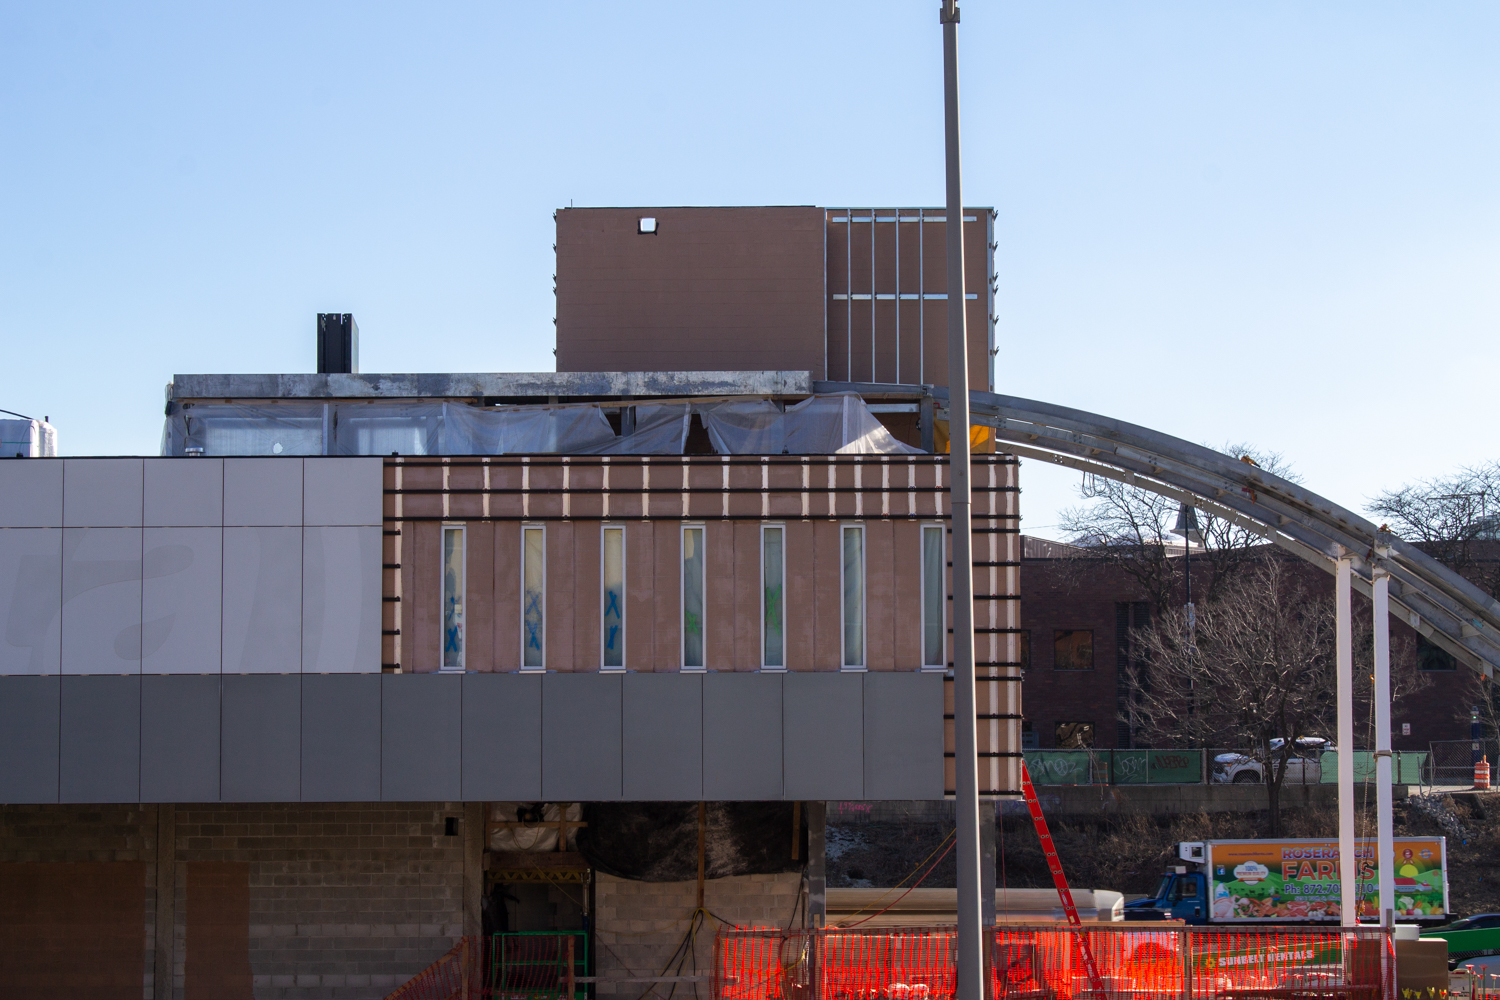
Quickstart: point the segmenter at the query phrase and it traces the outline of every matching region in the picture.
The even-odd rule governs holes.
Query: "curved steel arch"
[[[1419,633],[1488,678],[1500,664],[1500,602],[1420,550],[1356,514],[1300,486],[1236,458],[1148,428],[1093,413],[1024,398],[971,391],[972,421],[992,427],[1009,452],[1125,482],[1208,510],[1333,573],[1340,557],[1352,559],[1355,588],[1369,596],[1373,571],[1380,568],[1390,575],[1390,602]],[[936,401],[947,401],[947,388],[925,389]]]

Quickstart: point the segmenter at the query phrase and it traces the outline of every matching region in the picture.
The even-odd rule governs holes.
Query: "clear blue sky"
[[[569,204],[942,204],[939,0],[846,3],[42,4],[0,3],[0,407],[53,418],[65,454],[154,453],[164,385],[175,372],[312,371],[316,311],[352,311],[360,322],[364,371],[550,370],[552,209]],[[1000,390],[1096,410],[1211,444],[1240,439],[1286,453],[1311,487],[1353,507],[1382,487],[1491,458],[1500,293],[1500,7],[1489,0],[1441,2],[968,2],[960,29],[967,202],[998,207]],[[1046,536],[1075,479],[1029,462],[1022,476],[1027,529]]]

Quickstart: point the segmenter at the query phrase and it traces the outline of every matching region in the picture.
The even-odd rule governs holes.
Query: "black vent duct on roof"
[[[317,353],[317,373],[355,373],[359,372],[358,359],[358,328],[351,314],[318,314]]]

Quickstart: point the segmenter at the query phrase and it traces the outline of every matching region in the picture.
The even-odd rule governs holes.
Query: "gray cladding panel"
[[[57,674],[60,670],[60,650],[62,530],[58,528],[7,528],[0,531],[0,675]],[[0,463],[0,472],[9,465],[18,463]]]
[[[190,528],[145,528],[142,543],[142,673],[147,674],[198,674],[219,672],[221,651],[222,529],[215,527]]]
[[[936,673],[900,673],[870,672],[864,676],[864,798],[879,800],[943,799],[944,795],[944,706],[943,675]]]
[[[146,675],[141,678],[141,712],[140,795],[141,802],[182,803],[219,801],[220,794],[220,678],[216,676],[164,676]]]
[[[543,799],[548,800],[614,801],[622,798],[621,744],[622,676],[590,673],[544,674],[542,691]]]
[[[703,724],[704,756],[704,798],[708,800],[780,800],[783,796],[783,750],[782,727],[783,678],[789,675],[774,673],[711,673],[704,675]]]
[[[380,526],[383,522],[383,459],[376,457],[323,457],[304,459],[304,524],[312,526]]]
[[[385,801],[453,801],[461,799],[462,707],[463,675],[424,674],[382,675],[381,778],[381,798]]]
[[[224,528],[222,668],[225,673],[299,673],[301,667],[302,578],[302,529],[298,527],[230,527]]]
[[[144,460],[144,497],[143,522],[145,526],[217,527],[223,523],[223,460],[215,458],[149,458]]]
[[[140,700],[141,678],[136,676],[61,677],[60,728],[59,801],[66,803],[128,803],[140,801]]]
[[[222,729],[221,800],[228,802],[295,802],[300,800],[301,766],[301,679],[299,675],[225,675],[222,679]]]
[[[113,675],[139,672],[141,649],[141,557],[142,529],[137,528],[67,528],[63,529],[61,669],[64,674],[98,674]]]
[[[225,458],[224,463],[224,525],[229,526],[291,526],[302,524],[302,478],[303,466],[301,458]]]
[[[542,799],[541,760],[542,677],[538,675],[503,673],[476,673],[463,676],[462,765],[462,800],[467,801],[536,801]]]
[[[380,673],[381,590],[381,529],[377,527],[304,527],[302,646],[302,670],[307,673]]]
[[[307,802],[379,801],[381,790],[381,675],[319,675],[309,674],[302,677],[302,725],[301,800]]]
[[[142,523],[143,473],[144,458],[88,458],[63,460],[63,524],[69,527],[139,527]]]
[[[623,675],[623,796],[630,801],[703,801],[703,674],[661,673],[636,673]]]
[[[32,677],[0,677],[0,802],[22,804],[58,802],[60,698],[60,680],[57,676]]]
[[[62,523],[63,460],[0,461],[0,527],[60,527]]]
[[[784,675],[785,765],[785,796],[792,800],[864,799],[863,734],[863,684],[866,673],[789,673]]]

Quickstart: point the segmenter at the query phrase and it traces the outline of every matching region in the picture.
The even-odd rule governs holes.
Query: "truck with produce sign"
[[[1177,852],[1183,863],[1166,872],[1153,896],[1125,904],[1126,920],[1181,920],[1189,924],[1343,923],[1338,840],[1298,840],[1230,840],[1180,843]],[[1448,920],[1445,837],[1394,839],[1396,920],[1406,923],[1442,923]],[[1358,918],[1372,922],[1378,919],[1377,847],[1373,839],[1356,840]]]

